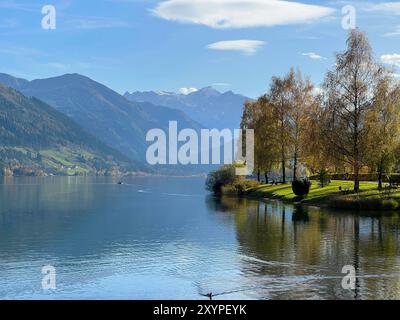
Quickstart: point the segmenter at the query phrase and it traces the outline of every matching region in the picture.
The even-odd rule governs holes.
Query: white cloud
[[[387,13],[396,15],[400,15],[400,2],[381,2],[383,3],[373,4],[367,5],[365,8],[366,11],[379,12]]]
[[[307,53],[301,53],[302,56],[305,56],[311,59],[316,60],[323,60],[327,58],[321,57],[323,56],[317,54],[313,52],[309,52]]]
[[[236,28],[267,27],[299,23],[309,23],[331,15],[335,10],[331,8],[317,5],[312,5],[295,2],[276,0],[168,0],[160,2],[156,8],[152,10],[153,14],[166,20],[204,25],[212,28],[221,29]]]
[[[381,56],[381,61],[386,64],[389,64],[400,67],[400,54],[386,54]]]
[[[260,48],[266,44],[266,42],[257,40],[232,40],[228,41],[222,41],[210,44],[206,47],[209,49],[217,50],[238,51],[248,55],[252,55],[256,53]]]
[[[198,91],[198,89],[192,87],[190,88],[182,87],[184,88],[180,88],[178,91],[179,94],[186,95],[193,93]]]

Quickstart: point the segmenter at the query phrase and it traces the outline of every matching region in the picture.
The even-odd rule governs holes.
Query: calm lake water
[[[277,202],[265,203],[251,200],[227,198],[218,199],[208,196],[204,190],[204,180],[199,178],[124,178],[125,185],[117,185],[112,178],[55,177],[51,178],[2,178],[0,185],[0,299],[205,299],[200,295],[210,292],[218,295],[214,299],[400,299],[400,268],[399,249],[400,220],[396,212],[383,217],[292,206]],[[341,270],[344,265],[353,265],[358,271],[356,290],[344,290],[341,285],[342,277]],[[56,267],[57,290],[44,291],[41,286],[42,276],[41,270],[46,264]]]

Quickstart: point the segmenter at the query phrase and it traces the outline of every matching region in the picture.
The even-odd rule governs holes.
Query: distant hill
[[[116,92],[89,78],[78,74],[68,74],[58,77],[29,81],[12,77],[6,74],[0,74],[0,82],[19,90],[25,95],[35,97],[44,101],[73,120],[104,143],[118,150],[130,158],[144,163],[147,145],[145,137],[149,129],[158,128],[167,130],[169,121],[177,121],[180,128],[192,128],[199,131],[201,125],[192,120],[181,111],[174,109],[157,106],[147,102],[141,103],[129,101]]]
[[[9,87],[17,89],[21,88],[25,85],[29,83],[30,82],[24,79],[18,78],[17,78],[7,74],[1,73],[0,74],[0,82],[5,85]]]
[[[36,98],[29,98],[15,90],[0,84],[0,174],[36,174],[40,173],[67,174],[103,174],[122,169],[141,170],[142,166],[133,164],[128,158],[117,151],[109,147],[84,130],[69,118],[43,102]],[[13,85],[20,82],[12,81]]]
[[[183,111],[192,119],[202,124],[207,128],[213,128],[222,129],[226,128],[235,129],[240,127],[240,123],[243,110],[243,105],[245,101],[251,99],[242,95],[233,93],[232,91],[222,93],[211,87],[207,87],[186,95],[185,94],[168,92],[154,92],[156,91],[125,93],[124,97],[132,101],[141,102],[149,102],[154,104],[168,107]]]

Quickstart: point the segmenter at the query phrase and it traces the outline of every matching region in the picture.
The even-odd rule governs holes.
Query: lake
[[[225,197],[218,200],[204,192],[204,178],[124,177],[124,184],[119,186],[113,178],[87,177],[1,178],[0,189],[0,299],[207,299],[202,295],[212,292],[216,299],[400,299],[400,266],[399,251],[400,220],[397,212],[384,215],[331,211],[314,207],[301,207],[275,202],[263,202]],[[42,290],[42,266],[53,265],[56,271],[56,290]],[[342,268],[346,265],[354,266],[357,272],[356,289],[342,289]]]

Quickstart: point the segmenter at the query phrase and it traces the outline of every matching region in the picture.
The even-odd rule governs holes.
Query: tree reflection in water
[[[209,197],[207,201],[208,208],[221,219],[222,223],[229,223],[235,227],[239,249],[242,256],[242,269],[249,282],[256,285],[258,289],[248,295],[257,298],[261,297],[280,299],[328,298],[337,299],[400,299],[400,275],[399,242],[400,221],[398,213],[388,213],[384,215],[373,213],[364,214],[353,212],[334,211],[314,207],[286,204],[276,201],[260,201],[230,197],[215,198]],[[353,265],[357,271],[356,290],[344,290],[341,286],[343,275],[341,271],[344,265]]]

